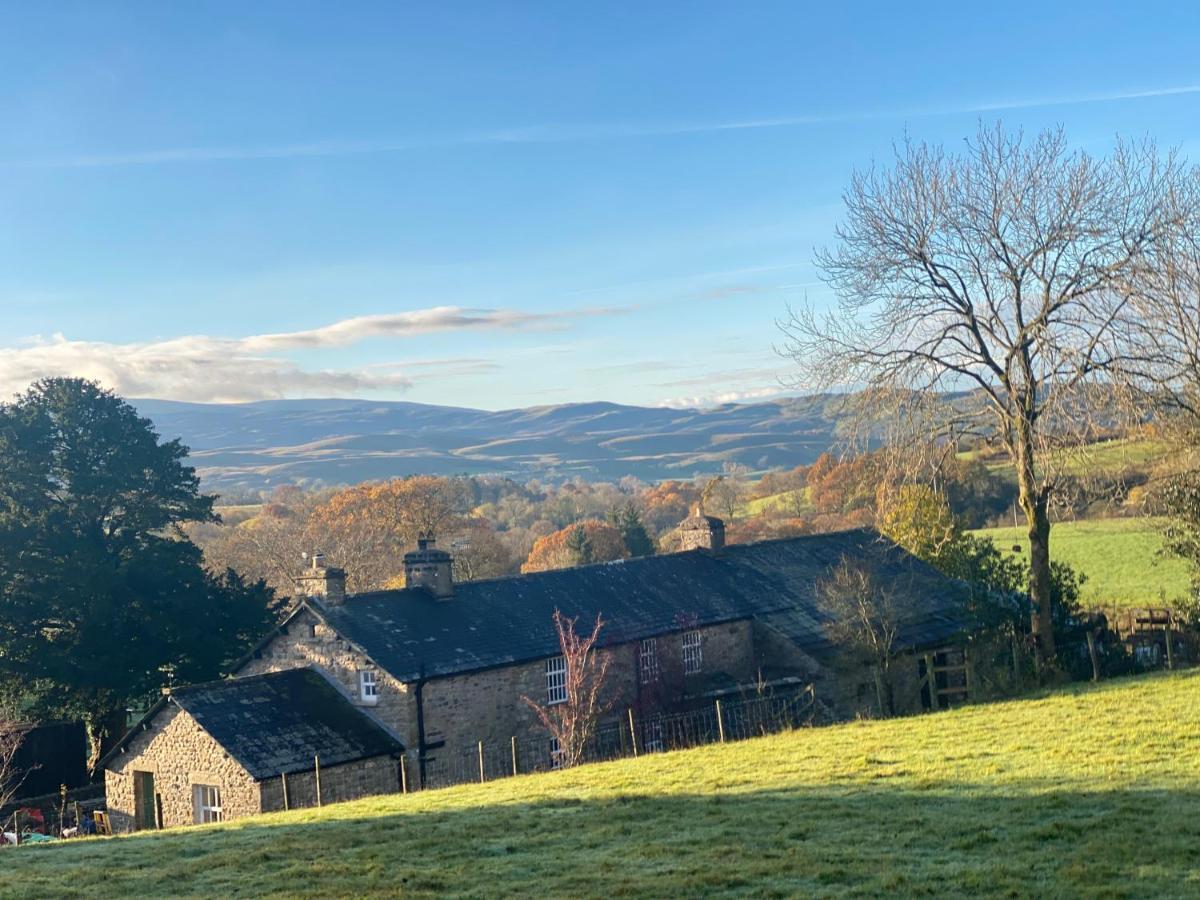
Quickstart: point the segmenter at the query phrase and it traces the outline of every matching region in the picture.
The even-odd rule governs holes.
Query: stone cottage
[[[113,830],[124,831],[219,821],[296,806],[317,805],[318,780],[322,803],[396,791],[399,787],[397,760],[405,748],[390,732],[355,706],[317,670],[303,667],[181,688],[167,693],[101,763],[104,769],[108,811]]]
[[[939,691],[923,677],[932,657],[922,651],[942,649],[963,633],[962,587],[872,531],[860,530],[725,546],[722,521],[696,513],[680,524],[681,552],[483,581],[454,584],[451,556],[428,535],[404,559],[406,588],[346,595],[345,573],[316,555],[297,583],[302,598],[287,618],[246,657],[229,682],[174,692],[107,761],[111,803],[129,825],[151,821],[137,814],[136,772],[162,771],[153,784],[200,784],[193,770],[222,746],[229,755],[230,785],[223,797],[239,791],[239,812],[279,808],[278,771],[301,772],[301,764],[319,751],[306,744],[299,753],[254,767],[211,729],[211,742],[198,736],[188,709],[188,691],[229,692],[215,706],[234,707],[239,682],[267,684],[281,673],[302,671],[343,723],[370,722],[392,742],[358,739],[340,758],[347,764],[380,766],[358,793],[395,788],[395,766],[381,761],[401,751],[411,788],[436,783],[444,766],[483,745],[519,751],[521,769],[553,765],[555,749],[524,697],[550,706],[565,699],[565,668],[552,618],[556,608],[589,629],[599,615],[604,621],[598,646],[611,657],[606,689],[615,716],[635,711],[637,721],[651,723],[658,712],[769,690],[784,692],[812,686],[825,709],[840,717],[871,709],[877,697],[870,672],[842,667],[820,586],[844,560],[867,568],[904,602],[895,648],[909,654],[894,666],[897,712],[939,705]],[[285,721],[245,722],[246,730],[287,734],[306,715],[299,709]],[[191,807],[164,812],[164,822],[197,821],[202,803],[193,798]]]

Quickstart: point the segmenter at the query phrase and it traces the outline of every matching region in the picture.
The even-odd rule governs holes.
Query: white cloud
[[[288,397],[344,396],[409,390],[417,378],[454,377],[485,372],[495,364],[479,359],[416,360],[412,362],[344,369],[306,369],[282,354],[286,350],[345,346],[373,337],[407,337],[439,331],[541,329],[560,327],[571,319],[620,313],[622,309],[589,309],[549,313],[440,307],[394,314],[351,318],[307,331],[226,338],[197,335],[155,341],[119,343],[73,340],[61,334],[27,339],[0,350],[0,397],[18,392],[37,379],[58,376],[76,376],[95,380],[125,396],[211,402],[240,402]]]
[[[1187,84],[1144,89],[1122,89],[1094,93],[982,101],[954,106],[855,110],[824,114],[801,114],[719,122],[547,124],[468,134],[386,139],[342,140],[273,145],[213,147],[184,147],[91,154],[26,161],[23,165],[53,168],[94,168],[249,160],[333,157],[395,153],[417,149],[494,144],[544,144],[798,127],[851,122],[881,121],[1105,103],[1198,94],[1200,85]]]

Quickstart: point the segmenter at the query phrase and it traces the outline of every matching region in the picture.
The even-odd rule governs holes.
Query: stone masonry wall
[[[289,623],[287,632],[278,635],[234,674],[239,676],[257,674],[307,666],[318,669],[340,688],[350,701],[389,730],[407,747],[416,747],[418,742],[414,699],[408,686],[377,667],[313,614],[305,610]],[[359,672],[368,667],[376,672],[378,695],[374,704],[362,702],[359,686]]]
[[[381,756],[321,769],[321,805],[355,799],[366,796],[400,792],[399,761],[389,756]],[[292,809],[317,806],[317,799],[315,771],[308,771],[287,775],[287,806]],[[283,786],[282,778],[264,780],[261,784],[261,805],[264,812],[284,809]]]
[[[548,754],[549,738],[534,712],[521,698],[525,696],[544,704],[547,695],[545,660],[428,681],[422,692],[427,743],[444,741],[446,746],[429,751],[435,765],[440,756],[457,758],[470,754],[480,740],[494,752],[508,747],[511,737],[518,740],[523,765],[543,765]],[[640,640],[604,650],[611,658],[606,684],[605,700],[611,704],[611,718],[623,717],[631,706],[639,716],[680,700],[685,692],[696,690],[715,674],[722,673],[742,682],[752,681],[756,670],[750,621],[737,621],[701,629],[702,669],[697,675],[682,674],[682,633],[661,635],[656,638],[661,677],[654,686],[640,684]],[[409,771],[416,773],[415,743],[410,746]]]
[[[105,773],[107,804],[114,831],[132,831],[135,826],[134,772],[151,772],[154,777],[154,791],[162,797],[163,823],[165,827],[194,823],[193,784],[213,785],[220,788],[224,820],[232,819],[260,812],[259,786],[187,713],[171,703],[155,718],[149,728],[131,741],[125,752],[114,757]]]

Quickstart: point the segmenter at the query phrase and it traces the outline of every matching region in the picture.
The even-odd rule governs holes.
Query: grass
[[[1125,438],[1095,442],[1078,451],[1061,451],[1060,463],[1064,471],[1073,474],[1100,474],[1116,476],[1138,469],[1144,469],[1163,459],[1170,451],[1164,442],[1147,439],[1135,439]],[[963,451],[957,455],[963,459],[983,459],[989,469],[1015,478],[1012,462],[1000,452],[982,455],[977,451]]]
[[[1200,671],[1128,679],[922,717],[838,726],[409,796],[393,796],[174,831],[0,851],[0,895],[65,897],[462,895],[471,896],[894,896],[1200,896]]]
[[[1151,518],[1107,519],[1060,523],[1053,526],[1051,534],[1051,557],[1063,561],[1088,576],[1081,593],[1085,605],[1139,606],[1158,605],[1186,595],[1189,583],[1188,567],[1182,560],[1164,557],[1159,554],[1162,545],[1157,520]],[[976,533],[994,538],[998,547],[1010,553],[1013,546],[1021,546],[1019,558],[1028,559],[1028,543],[1025,526],[985,529]]]
[[[753,517],[774,512],[781,512],[789,516],[795,515],[793,492],[788,491],[749,500],[744,503],[739,511],[739,517]],[[814,510],[809,499],[809,489],[805,488],[800,512],[810,512]]]

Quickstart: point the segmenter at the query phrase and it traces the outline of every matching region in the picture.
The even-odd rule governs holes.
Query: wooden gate
[[[920,669],[922,701],[925,708],[932,710],[944,709],[967,702],[971,695],[972,674],[969,657],[964,647],[946,647],[925,652],[920,661]]]

